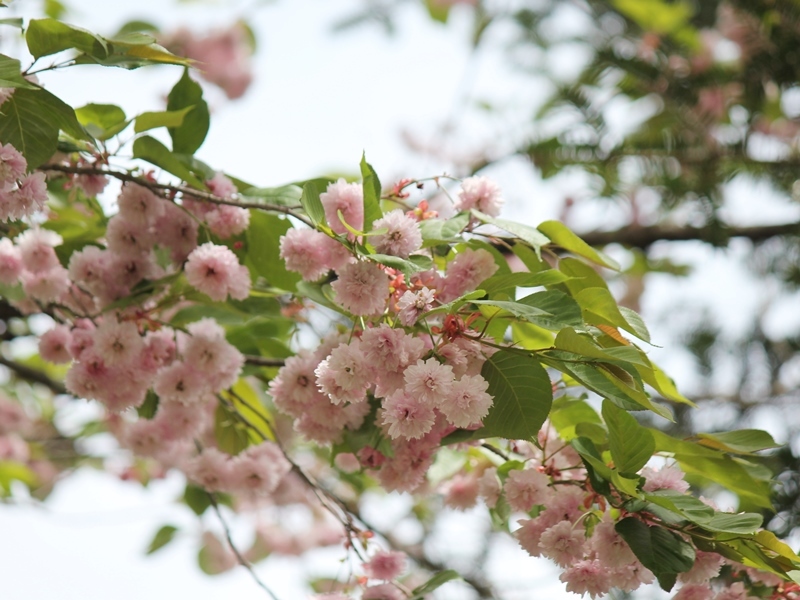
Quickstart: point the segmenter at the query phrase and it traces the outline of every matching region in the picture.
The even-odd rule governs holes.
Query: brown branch
[[[46,386],[52,390],[55,394],[67,394],[69,393],[62,383],[52,379],[42,372],[38,370],[0,356],[0,364],[8,368],[12,371],[19,377],[30,382],[38,383]]]
[[[79,167],[57,164],[45,164],[38,168],[42,171],[54,171],[68,174],[87,175],[103,175],[113,177],[121,181],[133,183],[147,188],[164,197],[164,192],[179,193],[197,200],[218,204],[230,205],[241,208],[249,208],[285,214],[296,218],[312,228],[314,224],[305,216],[290,207],[263,202],[246,202],[218,196],[211,193],[181,185],[177,186],[155,182],[142,177],[138,177],[129,173],[110,169],[102,169],[94,167]]]
[[[282,367],[285,363],[285,359],[271,358],[267,358],[259,356],[251,355],[245,355],[245,360],[247,364],[259,366],[276,367]]]
[[[745,238],[757,243],[779,236],[800,234],[800,222],[744,227],[732,226],[712,227],[672,227],[659,225],[642,227],[636,226],[629,226],[611,231],[592,231],[579,234],[582,239],[591,245],[600,246],[615,243],[630,247],[646,249],[653,244],[660,241],[688,241],[695,240],[714,243],[731,238]]]

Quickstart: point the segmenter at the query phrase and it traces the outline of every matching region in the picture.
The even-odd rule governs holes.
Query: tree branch
[[[285,363],[285,359],[275,358],[268,358],[259,356],[251,355],[245,355],[245,360],[247,364],[259,366],[278,367],[282,367]]]
[[[68,394],[69,392],[62,383],[52,379],[42,372],[38,370],[0,356],[0,364],[8,368],[16,374],[20,378],[31,382],[43,384],[52,390],[55,394]]]
[[[54,171],[68,174],[87,175],[103,175],[113,177],[121,181],[133,183],[147,188],[164,197],[164,192],[179,193],[197,200],[218,204],[223,204],[243,208],[249,208],[282,213],[294,217],[313,228],[313,223],[306,217],[290,207],[263,202],[247,202],[220,197],[211,193],[181,185],[176,186],[148,180],[142,177],[138,177],[126,172],[90,167],[79,167],[57,164],[45,164],[38,168],[42,171]]]
[[[729,238],[745,238],[757,243],[774,237],[800,234],[800,222],[746,227],[729,226],[696,228],[692,227],[674,227],[657,225],[641,227],[637,226],[630,226],[611,231],[593,231],[578,234],[587,244],[599,246],[616,243],[635,248],[646,249],[653,244],[660,241],[688,241],[695,240],[713,243],[718,243]]]

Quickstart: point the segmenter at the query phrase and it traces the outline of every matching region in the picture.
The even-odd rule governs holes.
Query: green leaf
[[[370,164],[366,162],[365,154],[362,154],[362,158],[360,164],[360,168],[363,180],[362,186],[363,190],[364,216],[364,231],[368,232],[372,230],[374,221],[380,219],[383,215],[380,205],[381,193],[382,191],[380,182],[376,172]]]
[[[0,140],[11,144],[24,155],[27,161],[29,170],[35,169],[48,160],[56,151],[60,129],[77,139],[91,139],[78,121],[73,109],[48,91],[38,87],[33,89],[18,89],[0,108]]]
[[[82,126],[96,139],[104,141],[114,136],[126,128],[129,124],[124,111],[119,107],[115,105],[105,104],[88,104],[75,110],[76,117]]]
[[[218,447],[222,451],[231,455],[237,455],[251,444],[247,429],[240,423],[235,414],[228,409],[224,403],[220,402],[215,412],[214,432]]]
[[[295,291],[297,282],[301,279],[299,274],[287,270],[284,262],[280,257],[280,238],[292,227],[289,220],[261,211],[251,211],[250,225],[246,232],[247,238],[247,260],[251,262],[258,274],[266,279],[269,285],[287,291]]]
[[[642,564],[653,572],[658,578],[662,588],[669,592],[674,584],[674,577],[671,585],[668,583],[671,575],[688,571],[693,567],[696,555],[693,547],[676,534],[660,526],[649,526],[634,517],[626,517],[616,524],[615,529],[626,542]]]
[[[0,54],[0,87],[38,89],[35,85],[25,80],[21,73],[21,68],[20,61],[4,55]]]
[[[735,514],[716,512],[713,517],[705,521],[699,522],[702,527],[711,531],[722,533],[743,534],[753,534],[762,526],[763,520],[762,515],[754,513],[743,513]]]
[[[146,112],[142,113],[135,118],[134,127],[134,132],[139,133],[160,127],[177,128],[181,127],[188,113],[194,109],[194,106],[189,106],[179,110],[170,111]]]
[[[148,390],[144,403],[136,408],[138,416],[144,419],[152,419],[156,414],[159,404],[159,398],[157,394],[151,390]]]
[[[22,18],[5,18],[0,20],[0,25],[4,25],[11,26],[18,29],[22,29],[24,22]]]
[[[534,287],[552,285],[564,282],[570,278],[559,271],[552,269],[548,269],[534,273],[513,273],[505,275],[496,275],[489,278],[481,283],[481,288],[485,290],[488,295],[492,295],[499,292],[508,292],[512,298],[517,287]]]
[[[538,309],[547,313],[553,317],[541,316],[531,322],[550,330],[559,331],[565,327],[576,327],[580,328],[584,325],[580,307],[575,300],[558,290],[547,290],[523,297],[518,302]]]
[[[583,310],[583,316],[587,323],[595,324],[608,325],[619,327],[648,342],[650,341],[649,334],[642,324],[634,328],[623,315],[616,301],[607,288],[593,287],[582,290],[575,295],[575,299]]]
[[[655,450],[655,442],[651,433],[637,422],[635,418],[626,411],[605,400],[602,407],[602,414],[609,433],[609,448],[616,468],[623,474],[634,474],[645,465],[652,456]]]
[[[447,22],[448,17],[451,6],[447,3],[439,0],[423,0],[431,18],[436,21],[443,23]]]
[[[462,212],[449,219],[445,220],[436,218],[423,220],[419,224],[423,239],[423,247],[427,247],[461,240],[457,237],[468,223],[470,216],[468,212]]]
[[[529,244],[536,252],[537,256],[541,257],[541,248],[551,242],[550,239],[535,228],[521,223],[492,217],[472,208],[472,214],[483,223],[491,224],[512,234],[521,240]]]
[[[30,52],[36,59],[68,49],[75,49],[88,55],[102,59],[108,57],[108,49],[104,40],[98,36],[84,29],[66,24],[54,19],[48,18],[44,19],[32,19],[29,23],[26,33],[26,41]]]
[[[202,515],[211,505],[211,500],[208,493],[202,488],[198,486],[187,484],[182,501],[198,516]]]
[[[178,528],[172,525],[164,525],[157,531],[147,549],[146,554],[151,555],[171,542],[178,531]]]
[[[541,319],[548,320],[552,319],[553,315],[533,306],[516,302],[495,300],[473,300],[472,303],[481,306],[489,306],[498,308],[511,314],[518,318],[535,324],[539,323]],[[488,313],[483,313],[488,317],[500,311],[488,311]]]
[[[272,424],[273,420],[268,410],[255,391],[245,379],[241,378],[227,391],[222,391],[221,395],[231,403],[235,411],[246,421],[248,425],[236,421],[235,424],[238,429],[243,429],[251,444],[256,445],[266,440],[274,440]]]
[[[507,351],[498,351],[484,362],[481,374],[489,383],[488,392],[494,399],[494,404],[485,419],[482,431],[485,437],[502,437],[510,439],[535,439],[549,413],[552,403],[552,387],[547,373],[538,361],[530,356]]]
[[[193,174],[191,170],[185,166],[181,160],[177,157],[159,141],[149,136],[143,136],[135,140],[133,146],[133,156],[151,163],[161,168],[191,185],[199,189],[206,189],[207,186]]]
[[[461,579],[461,575],[457,572],[453,570],[446,570],[444,571],[440,571],[425,583],[413,589],[411,593],[413,600],[420,600],[426,595],[433,592],[444,584],[452,580]]]
[[[314,225],[326,225],[325,211],[320,199],[320,196],[323,191],[323,184],[315,180],[310,180],[303,185],[300,201],[303,208]]]
[[[597,413],[585,400],[567,396],[563,396],[554,400],[549,418],[559,435],[565,442],[569,442],[580,435],[577,431],[578,426],[582,424],[601,425],[602,421]]]
[[[284,206],[297,206],[301,204],[302,188],[296,185],[286,185],[281,187],[271,188],[259,188],[251,187],[245,190],[241,195],[249,202],[257,202],[262,201],[266,203]]]
[[[168,96],[167,111],[179,111],[193,107],[191,111],[185,115],[180,125],[169,127],[169,133],[172,139],[173,152],[192,155],[199,149],[206,137],[210,124],[210,116],[207,103],[203,99],[202,89],[199,84],[190,78],[188,68],[185,68],[181,78],[172,89]]]
[[[603,253],[594,249],[581,239],[563,224],[557,221],[545,221],[539,225],[537,229],[551,240],[553,244],[557,245],[568,251],[583,257],[599,265],[618,271],[620,267],[618,263]]]
[[[700,444],[726,452],[737,454],[750,454],[764,450],[777,448],[782,446],[780,444],[776,444],[771,435],[765,431],[752,429],[745,429],[736,431],[716,433],[714,434],[703,433],[697,434]]]
[[[671,452],[685,473],[699,477],[712,484],[718,484],[737,494],[742,498],[759,507],[771,509],[769,481],[754,477],[748,469],[744,467],[743,463],[721,452],[696,443],[677,439],[655,429],[650,429],[656,443],[656,451]]]
[[[0,487],[3,491],[3,495],[7,496],[11,490],[11,485],[13,481],[20,481],[30,488],[35,488],[38,484],[39,480],[36,474],[26,465],[20,462],[9,460],[0,460]]]
[[[408,260],[396,256],[381,254],[370,254],[369,259],[381,264],[400,270],[408,277],[416,273],[428,270],[434,265],[430,258],[422,255],[411,255]]]

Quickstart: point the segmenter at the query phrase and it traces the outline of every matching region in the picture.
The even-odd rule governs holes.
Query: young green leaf
[[[602,414],[609,433],[609,448],[616,467],[622,474],[633,474],[643,467],[652,456],[655,450],[655,442],[651,433],[637,422],[635,418],[626,411],[605,400],[602,407]]]
[[[172,525],[164,525],[157,531],[147,549],[145,554],[151,555],[171,542],[178,530],[178,528]]]
[[[620,270],[619,264],[611,258],[601,252],[596,250],[590,246],[563,224],[557,221],[545,221],[536,228],[555,244],[568,251],[583,257],[599,265],[615,270]]]
[[[199,149],[206,137],[210,123],[210,116],[208,106],[204,100],[201,86],[189,77],[189,68],[185,68],[181,78],[172,89],[168,95],[167,110],[175,112],[193,107],[191,111],[186,114],[180,124],[169,127],[169,133],[172,139],[173,151],[177,153],[192,155]]]
[[[376,172],[370,164],[366,162],[365,153],[361,158],[360,168],[363,180],[362,186],[363,190],[364,216],[364,231],[368,232],[372,230],[374,221],[381,218],[383,215],[380,205],[380,200],[382,191],[380,182]]]

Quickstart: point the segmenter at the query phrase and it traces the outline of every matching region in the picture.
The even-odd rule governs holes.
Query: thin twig
[[[31,382],[43,384],[52,390],[55,394],[66,394],[69,393],[62,383],[52,379],[42,372],[38,370],[0,356],[0,364],[10,369],[18,376],[23,379]]]
[[[238,550],[232,539],[230,529],[222,515],[216,498],[213,493],[206,491],[210,502],[223,528],[228,544],[240,565],[246,569],[257,584],[274,600],[280,600],[272,591],[259,577],[255,572],[251,564]]]
[[[218,204],[229,205],[242,208],[250,208],[272,212],[278,212],[294,217],[313,228],[313,223],[304,215],[300,213],[294,208],[265,202],[246,202],[218,196],[208,192],[180,185],[163,184],[130,174],[125,172],[93,167],[79,167],[56,164],[46,164],[38,168],[43,171],[53,171],[71,174],[86,175],[103,175],[113,177],[121,181],[133,183],[147,188],[163,196],[164,192],[179,193],[197,200]]]

